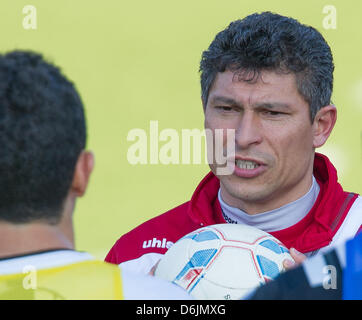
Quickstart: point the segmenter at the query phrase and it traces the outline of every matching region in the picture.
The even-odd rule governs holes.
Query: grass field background
[[[76,247],[80,250],[87,250],[102,260],[119,236],[146,220],[189,199],[198,182],[208,171],[207,165],[130,165],[127,160],[127,151],[132,143],[127,140],[127,133],[135,127],[148,131],[150,120],[158,120],[159,129],[174,128],[180,132],[184,128],[203,128],[203,116],[201,104],[198,67],[202,51],[206,49],[216,34],[233,21],[254,12],[271,11],[293,17],[320,30],[331,46],[335,61],[335,85],[333,100],[338,110],[337,124],[327,144],[320,150],[329,156],[337,168],[341,184],[347,190],[362,193],[362,35],[362,1],[323,1],[317,0],[289,1],[195,0],[175,1],[171,0],[137,1],[111,0],[2,0],[0,26],[1,33],[0,50],[4,52],[15,49],[30,49],[43,53],[47,59],[60,66],[65,74],[75,83],[85,104],[88,123],[88,149],[93,150],[96,157],[96,165],[87,194],[77,204],[75,215]],[[26,30],[22,24],[26,15],[22,12],[24,5],[33,5],[37,11],[37,28]],[[322,9],[327,5],[334,5],[337,13],[336,29],[324,29],[323,20],[326,16]]]

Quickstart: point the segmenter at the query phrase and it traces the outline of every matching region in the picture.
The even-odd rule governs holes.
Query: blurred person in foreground
[[[135,276],[113,265],[94,259],[89,253],[76,251],[74,247],[73,214],[77,198],[84,196],[94,164],[94,155],[86,149],[86,125],[83,105],[74,85],[61,74],[59,68],[45,61],[40,54],[24,51],[16,51],[0,55],[0,229],[0,299],[189,299],[188,295],[178,287],[150,276]]]
[[[246,298],[250,300],[342,300],[362,300],[362,231],[357,236],[331,249],[327,253],[317,255],[305,260],[302,264],[290,269],[286,272],[281,274],[274,280],[252,291]]]

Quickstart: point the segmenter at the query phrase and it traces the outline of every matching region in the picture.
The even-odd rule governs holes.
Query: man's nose
[[[235,133],[235,141],[237,148],[242,149],[248,149],[250,146],[258,144],[262,141],[262,137],[261,126],[259,120],[257,116],[254,112],[250,111],[245,111],[242,116],[239,123]]]

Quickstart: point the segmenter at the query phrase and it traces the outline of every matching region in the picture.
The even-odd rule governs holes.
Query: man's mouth
[[[235,162],[235,164],[238,168],[246,170],[250,170],[255,169],[261,165],[253,161],[247,160],[243,160],[237,159]]]
[[[235,165],[233,174],[239,177],[244,178],[254,178],[260,175],[267,170],[267,166],[265,163],[255,159],[242,159],[238,156],[235,160]]]

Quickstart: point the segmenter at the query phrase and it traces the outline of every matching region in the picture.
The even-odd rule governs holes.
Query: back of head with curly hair
[[[1,148],[0,157],[0,220],[15,223],[25,223],[37,220],[45,221],[55,224],[59,221],[63,204],[71,185],[77,160],[86,143],[86,129],[85,118],[82,101],[72,83],[62,74],[58,68],[44,60],[41,55],[32,52],[22,51],[14,51],[0,56],[0,144]]]

